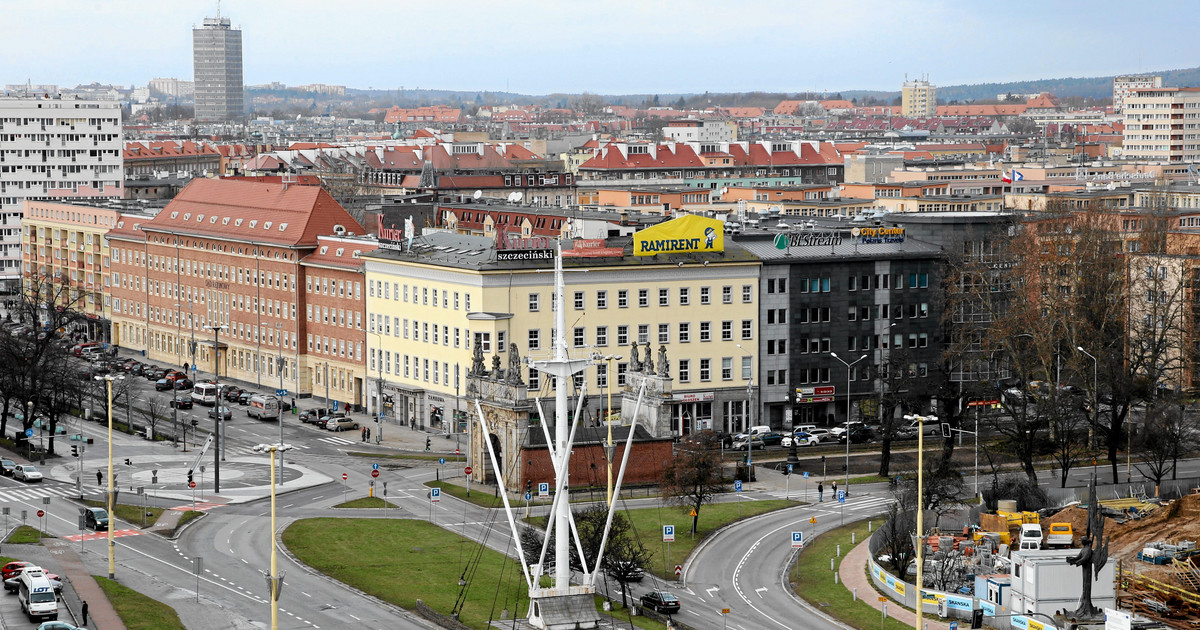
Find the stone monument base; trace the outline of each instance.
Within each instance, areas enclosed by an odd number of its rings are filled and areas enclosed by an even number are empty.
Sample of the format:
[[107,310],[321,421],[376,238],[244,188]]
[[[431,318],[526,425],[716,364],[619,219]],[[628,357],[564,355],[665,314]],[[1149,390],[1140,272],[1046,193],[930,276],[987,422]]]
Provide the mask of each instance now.
[[592,592],[561,595],[531,596],[529,622],[532,627],[548,630],[578,630],[598,628],[601,616],[596,607]]

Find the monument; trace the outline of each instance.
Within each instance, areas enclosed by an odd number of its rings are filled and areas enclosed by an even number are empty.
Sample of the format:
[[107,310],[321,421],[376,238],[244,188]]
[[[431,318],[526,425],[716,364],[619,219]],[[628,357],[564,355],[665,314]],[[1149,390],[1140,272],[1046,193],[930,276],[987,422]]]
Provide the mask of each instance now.
[[1074,621],[1085,621],[1104,620],[1104,611],[1093,605],[1091,598],[1093,580],[1098,578],[1108,559],[1108,541],[1104,536],[1104,518],[1099,509],[1096,493],[1096,479],[1093,475],[1089,486],[1087,528],[1081,540],[1081,548],[1077,556],[1067,560],[1069,564],[1080,567],[1082,571],[1082,590],[1078,608],[1070,615]]

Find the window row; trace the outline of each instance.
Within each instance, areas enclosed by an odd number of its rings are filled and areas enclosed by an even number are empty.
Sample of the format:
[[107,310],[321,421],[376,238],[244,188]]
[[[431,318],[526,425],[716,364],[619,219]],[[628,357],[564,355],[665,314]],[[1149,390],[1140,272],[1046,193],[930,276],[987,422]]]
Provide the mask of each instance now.
[[325,336],[307,334],[307,348],[309,352],[320,353],[332,356],[336,356],[354,360],[362,360],[363,356],[362,342],[349,341],[342,339],[335,339]]
[[368,296],[387,300],[400,301],[408,303],[458,310],[462,307],[466,312],[471,312],[471,296],[469,292],[451,291],[396,282],[390,282],[375,280],[368,280]]
[[[672,289],[660,288],[654,292],[653,303],[660,307],[681,306],[691,305],[693,300],[693,292],[691,287],[679,287],[674,292],[676,301],[672,304]],[[631,290],[620,289],[613,292],[606,290],[597,290],[592,297],[595,308],[603,310],[609,308],[611,301],[610,293],[615,293],[616,308],[630,308]],[[573,310],[585,310],[588,306],[587,291],[574,291],[572,297]],[[637,289],[635,294],[637,306],[643,308],[651,306],[652,294],[650,289]],[[697,289],[696,300],[700,305],[712,305],[712,296],[711,287],[704,286]],[[529,293],[527,303],[529,312],[539,312],[542,307],[542,297],[540,293]],[[732,304],[734,299],[734,287],[730,285],[721,287],[721,300],[723,304]],[[753,303],[754,287],[748,284],[741,286],[741,303]],[[551,311],[555,308],[551,297]]]
[[314,293],[331,296],[350,298],[357,300],[361,300],[361,283],[320,276],[306,275],[306,289],[308,293]]
[[362,315],[361,311],[355,311],[308,304],[306,308],[307,321],[323,323],[329,325],[362,330]]

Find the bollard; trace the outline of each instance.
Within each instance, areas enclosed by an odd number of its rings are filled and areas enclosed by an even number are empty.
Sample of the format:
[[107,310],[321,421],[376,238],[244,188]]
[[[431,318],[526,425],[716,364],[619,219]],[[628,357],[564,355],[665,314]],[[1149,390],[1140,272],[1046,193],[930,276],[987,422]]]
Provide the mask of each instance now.
[[852,589],[852,599],[853,601],[857,601],[857,589],[856,587]]
[[[834,581],[835,585],[839,583],[839,572],[835,572],[834,575]],[[927,627],[926,630],[928,630]]]
[[830,570],[833,571],[834,569],[834,558],[830,558]]
[[872,523],[869,519],[868,521],[868,532],[871,532],[872,530]]
[[840,543],[838,543],[836,549],[836,553],[837,557],[840,557]]
[[852,544],[856,544],[856,532],[852,532]]

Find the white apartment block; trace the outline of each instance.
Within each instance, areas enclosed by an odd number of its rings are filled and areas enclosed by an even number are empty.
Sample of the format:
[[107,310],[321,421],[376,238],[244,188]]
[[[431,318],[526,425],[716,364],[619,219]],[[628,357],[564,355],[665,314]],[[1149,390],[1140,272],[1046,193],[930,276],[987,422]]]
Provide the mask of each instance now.
[[1123,112],[1124,102],[1136,89],[1162,88],[1162,77],[1158,75],[1126,75],[1114,77],[1113,84],[1113,112],[1118,113]]
[[1128,158],[1166,162],[1200,162],[1200,87],[1185,88],[1147,88],[1133,90],[1124,102],[1125,124],[1123,139],[1123,155]]
[[21,256],[21,224],[23,201],[93,201],[123,198],[124,189],[121,111],[119,102],[85,100],[68,97],[0,97],[0,291],[14,291],[19,287]]
[[662,130],[666,140],[676,142],[731,142],[736,141],[736,125],[731,125],[728,121],[720,120],[703,120],[688,119],[672,121]]

